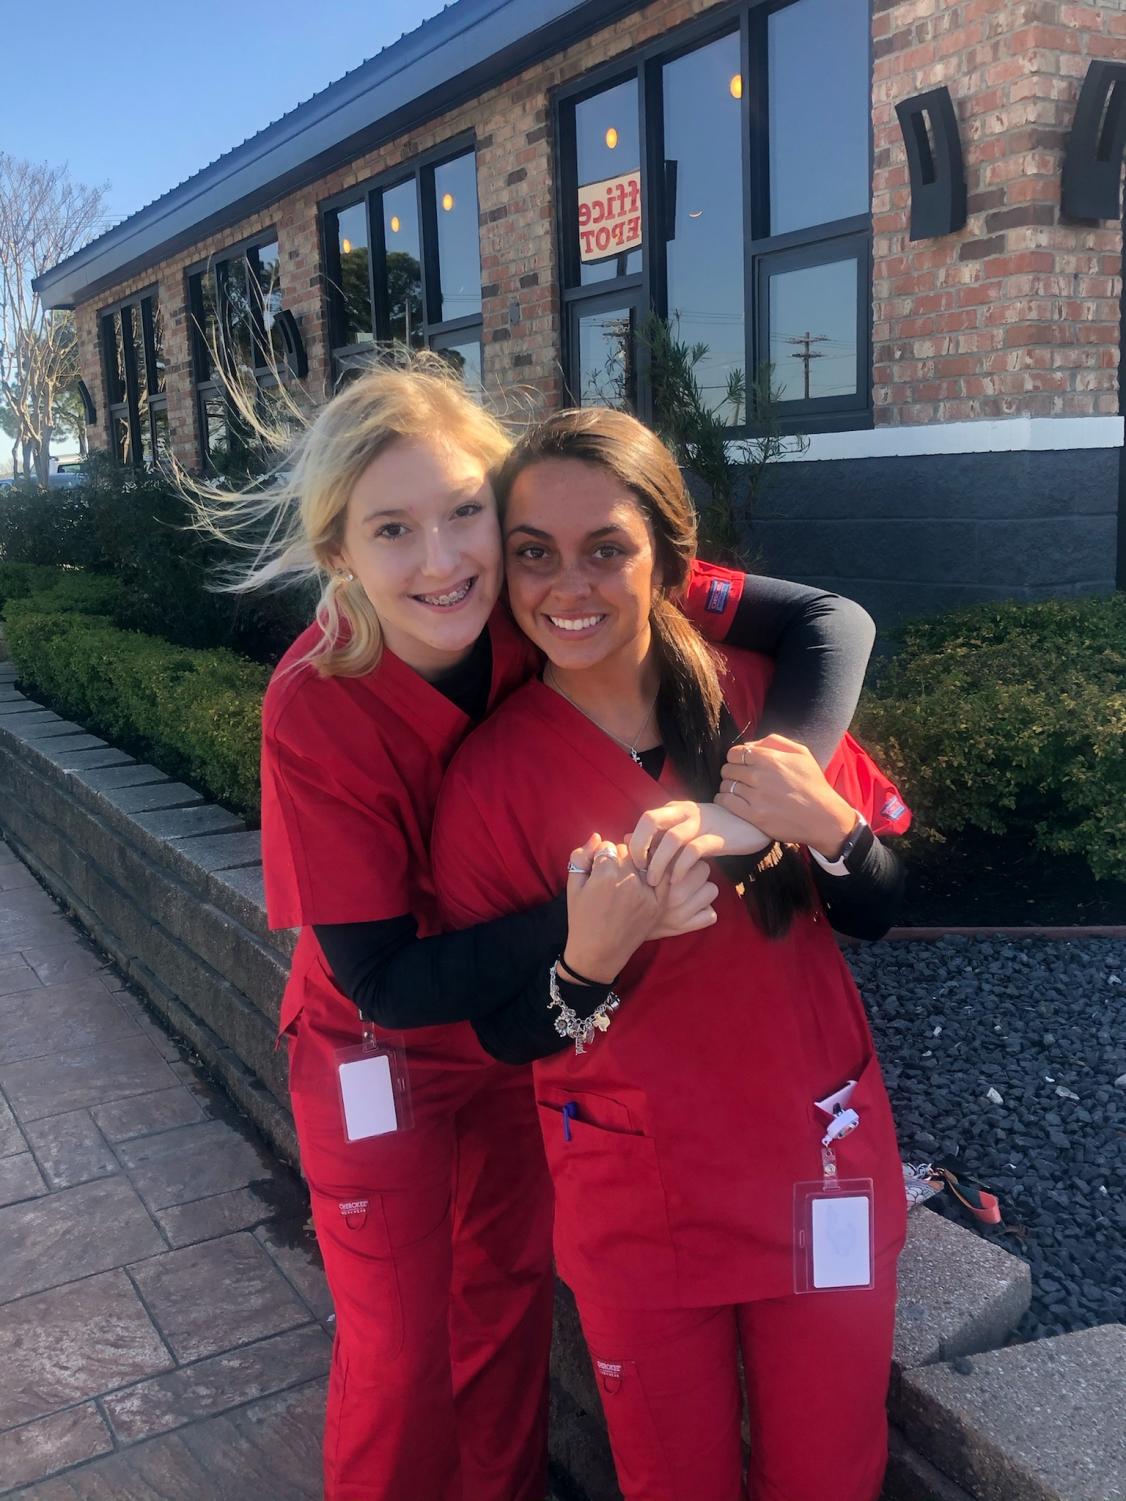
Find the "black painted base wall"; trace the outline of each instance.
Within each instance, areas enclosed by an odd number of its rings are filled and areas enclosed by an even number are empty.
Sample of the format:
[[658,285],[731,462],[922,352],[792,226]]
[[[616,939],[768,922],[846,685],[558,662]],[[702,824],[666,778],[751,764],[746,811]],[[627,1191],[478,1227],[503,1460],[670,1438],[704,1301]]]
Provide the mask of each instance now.
[[748,536],[758,571],[825,586],[859,600],[885,629],[910,616],[933,614],[978,601],[1105,593],[1115,588],[1118,517],[1118,448],[775,463],[767,467],[753,510]]

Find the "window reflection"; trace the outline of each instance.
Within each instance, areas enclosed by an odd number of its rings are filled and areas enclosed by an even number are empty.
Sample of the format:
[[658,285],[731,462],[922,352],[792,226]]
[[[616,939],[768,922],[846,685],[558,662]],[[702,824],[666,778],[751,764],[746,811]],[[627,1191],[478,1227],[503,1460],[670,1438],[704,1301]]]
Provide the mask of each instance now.
[[[579,103],[574,110],[576,150],[577,186],[581,189],[632,177],[639,189],[640,153],[637,79],[630,79]],[[642,260],[640,247],[615,254],[611,239],[604,246],[586,245],[587,253],[603,252],[597,260],[582,259],[584,232],[592,236],[605,227],[602,221],[595,223],[593,216],[600,212],[596,207],[588,220],[580,213],[580,285],[586,285],[641,271]],[[621,196],[613,189],[590,196],[610,206],[615,227],[627,211],[631,219],[634,206],[640,221],[641,203],[632,204],[633,182],[621,183]]]
[[386,255],[387,295],[391,338],[413,347],[421,347],[426,340],[422,300],[421,257],[416,185],[414,178],[382,194],[382,202]]
[[437,167],[434,172],[440,289],[439,321],[450,321],[481,312],[481,282],[475,154],[471,152]]
[[284,348],[275,322],[282,305],[279,249],[277,241],[251,249],[248,253],[249,280],[255,328],[258,334],[257,365],[275,368],[284,361]]
[[113,405],[126,400],[126,384],[124,350],[121,322],[121,315],[119,311],[103,318],[103,346],[106,352],[108,392],[108,404]]
[[443,345],[439,351],[451,366],[474,392],[480,389],[482,382],[481,344],[476,338],[465,342]]
[[688,54],[663,67],[663,84],[668,238],[667,242],[668,318],[674,338],[689,345],[706,344],[707,353],[695,368],[695,376],[708,406],[736,426],[747,416],[740,396],[745,366],[742,166],[740,89],[732,90],[732,79],[740,76],[740,41],[735,33]]
[[132,462],[132,449],[131,432],[128,417],[124,415],[117,415],[113,423],[115,439],[115,455],[119,463],[128,464]]
[[167,412],[162,407],[153,410],[153,453],[156,464],[162,467],[169,465],[172,457]]
[[153,352],[155,363],[155,370],[151,373],[152,387],[156,393],[163,394],[166,390],[166,366],[164,352],[164,317],[161,303],[156,297],[150,300]]
[[857,302],[858,268],[855,258],[771,274],[769,285],[769,343],[773,388],[779,400],[789,401],[854,395],[858,389],[857,340]]
[[254,299],[257,289],[251,283],[247,261],[241,256],[221,263],[218,268],[218,283],[224,325],[226,354],[236,371],[246,374],[252,372],[257,362],[254,337],[255,317]]
[[599,405],[631,410],[635,401],[633,309],[625,307],[578,316],[578,389],[574,394],[578,405]]
[[336,239],[338,274],[338,327],[336,337],[339,348],[372,341],[374,328],[370,289],[370,252],[368,235],[366,202],[360,202],[330,215],[329,229]]
[[195,296],[193,300],[195,325],[197,358],[197,379],[202,380],[208,378],[214,368],[218,342],[218,330],[215,273],[209,270],[194,278]]
[[869,131],[870,109],[869,56],[869,0],[799,0],[769,16],[769,108],[771,233],[778,234],[868,212],[869,205]]
[[221,465],[227,459],[230,436],[227,419],[227,406],[225,400],[216,394],[204,399],[203,407],[205,450],[209,462],[214,466]]

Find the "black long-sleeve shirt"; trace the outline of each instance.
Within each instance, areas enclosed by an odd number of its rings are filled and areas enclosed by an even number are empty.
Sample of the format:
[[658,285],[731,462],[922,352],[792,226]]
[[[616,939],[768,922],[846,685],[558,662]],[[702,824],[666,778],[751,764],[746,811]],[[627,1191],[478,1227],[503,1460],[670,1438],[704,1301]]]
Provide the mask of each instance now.
[[[546,1013],[545,972],[566,942],[567,925],[565,897],[461,932],[418,939],[415,919],[407,913],[384,921],[316,926],[314,930],[338,986],[368,1018],[393,1031],[466,1019],[477,1025],[484,1046],[500,1058],[509,1054],[504,1035],[511,1029],[515,1063],[534,1044],[540,1057],[548,1039],[533,1011]],[[872,621],[860,607],[841,597],[778,580],[755,577],[748,581],[727,637],[727,644],[776,656],[776,669],[756,734],[779,732],[808,745],[820,761],[826,761],[853,717],[873,639]],[[486,632],[466,659],[434,684],[474,721],[486,712],[491,670],[491,646]],[[835,878],[854,889],[850,898],[835,894],[839,917],[876,928],[886,901],[890,867],[881,863],[877,897],[867,880]],[[536,1006],[528,988],[535,974],[541,977]]]

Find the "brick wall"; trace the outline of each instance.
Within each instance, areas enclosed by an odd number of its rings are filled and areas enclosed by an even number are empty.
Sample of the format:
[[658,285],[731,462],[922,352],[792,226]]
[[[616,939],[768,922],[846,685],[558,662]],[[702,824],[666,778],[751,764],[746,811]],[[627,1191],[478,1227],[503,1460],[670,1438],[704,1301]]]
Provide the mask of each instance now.
[[[1063,150],[1083,78],[1091,58],[1126,58],[1126,20],[1120,0],[1071,5],[1052,0],[874,0],[874,391],[877,425],[1028,416],[1116,414],[1122,226],[1061,224],[1059,208]],[[907,96],[941,85],[947,85],[956,105],[966,166],[969,218],[961,234],[912,244],[907,238],[910,194],[906,158],[893,105]]]

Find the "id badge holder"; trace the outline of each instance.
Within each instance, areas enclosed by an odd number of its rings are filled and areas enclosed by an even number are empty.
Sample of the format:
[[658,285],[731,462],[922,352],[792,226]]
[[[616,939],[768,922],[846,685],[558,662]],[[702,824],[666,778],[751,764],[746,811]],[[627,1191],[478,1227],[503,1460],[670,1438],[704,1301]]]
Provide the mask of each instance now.
[[414,1123],[408,1073],[403,1049],[376,1037],[374,1026],[366,1021],[363,1026],[363,1039],[361,1045],[340,1049],[334,1055],[345,1137],[351,1143],[410,1129]]
[[833,1290],[871,1290],[875,1284],[874,1233],[874,1187],[871,1178],[840,1178],[833,1144],[859,1126],[859,1115],[847,1105],[851,1090],[851,1084],[817,1106],[832,1118],[821,1142],[822,1179],[796,1183],[794,1191],[794,1286],[796,1294]]

